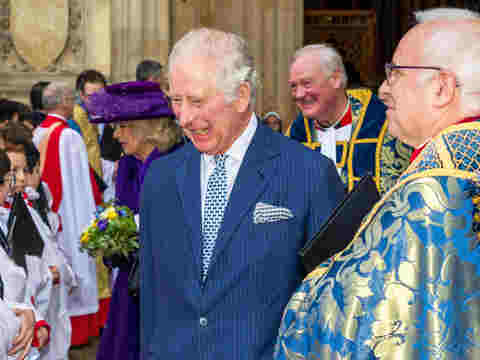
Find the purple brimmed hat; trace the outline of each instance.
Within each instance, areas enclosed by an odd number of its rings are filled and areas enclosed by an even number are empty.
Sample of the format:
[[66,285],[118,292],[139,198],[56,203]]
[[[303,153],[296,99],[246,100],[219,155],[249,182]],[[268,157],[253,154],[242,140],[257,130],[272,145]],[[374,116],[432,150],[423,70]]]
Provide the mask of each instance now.
[[114,84],[106,87],[98,92],[91,95],[86,105],[90,116],[91,123],[111,123],[123,121],[145,119],[152,119],[166,117],[175,117],[169,105],[168,99],[161,89],[158,83],[146,81],[147,82],[127,82]]

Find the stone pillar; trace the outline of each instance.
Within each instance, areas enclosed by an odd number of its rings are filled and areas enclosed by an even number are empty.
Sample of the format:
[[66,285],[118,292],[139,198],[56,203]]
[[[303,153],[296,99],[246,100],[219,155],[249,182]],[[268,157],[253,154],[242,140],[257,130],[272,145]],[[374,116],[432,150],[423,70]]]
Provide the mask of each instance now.
[[274,110],[280,113],[285,126],[294,119],[296,112],[295,107],[291,99],[288,87],[288,64],[293,52],[303,44],[303,22],[304,4],[303,0],[245,0],[241,1],[229,0],[204,0],[200,2],[189,0],[174,0],[172,23],[173,39],[177,40],[188,31],[199,26],[206,26],[237,33],[246,38],[249,43],[251,52],[254,56],[261,86],[258,91],[256,111],[260,115],[266,111]]
[[138,63],[145,59],[156,60],[166,65],[170,44],[171,33],[170,10],[170,0],[145,0],[141,1],[119,0],[111,1],[112,6],[112,79],[114,82],[134,80],[136,67]]
[[147,0],[144,5],[144,58],[149,59],[156,59],[165,65],[168,58],[170,43],[170,1]]
[[110,28],[111,30],[111,11],[110,0],[87,0],[85,3],[85,7],[86,17],[89,22],[89,28],[85,30],[85,42],[87,45],[85,48],[85,63],[88,68],[93,68],[103,73],[107,78],[111,76],[112,65],[111,52],[107,49],[111,49],[112,45]]
[[128,39],[127,37],[129,24],[128,23],[128,7],[127,9],[128,0],[116,0],[111,1],[112,5],[111,23],[112,43],[112,64],[111,62],[112,69],[112,81],[126,80],[127,69],[128,43]]
[[[207,0],[203,0],[202,2],[198,2],[191,0],[171,0],[173,4],[171,14],[172,14],[171,21],[171,28],[173,32],[172,37],[173,43],[182,37],[186,33],[194,28],[201,26],[202,13],[203,15],[203,19],[208,21],[208,15],[205,15],[205,10],[209,15],[210,11]],[[204,26],[208,26],[206,23]]]

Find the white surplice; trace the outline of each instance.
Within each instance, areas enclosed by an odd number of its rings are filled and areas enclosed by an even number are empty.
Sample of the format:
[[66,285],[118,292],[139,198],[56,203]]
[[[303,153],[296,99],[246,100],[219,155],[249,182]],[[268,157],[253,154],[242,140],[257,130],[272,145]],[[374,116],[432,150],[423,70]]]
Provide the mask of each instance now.
[[[28,297],[28,292],[27,277],[24,269],[16,265],[0,245],[0,273],[4,286],[4,303],[11,311],[14,309],[26,309],[34,311],[35,321],[44,320],[40,313],[33,305]],[[12,348],[12,333],[17,329],[14,337],[18,334],[18,330],[20,325],[20,318],[15,316],[17,320],[11,319],[11,312],[6,312],[0,315],[0,320],[5,315],[7,323],[3,324],[8,329],[10,344],[8,348]],[[40,354],[36,348],[32,348],[25,359],[30,360],[35,360],[39,358]],[[1,360],[4,353],[3,352],[3,343],[2,346],[0,358]],[[19,354],[15,356],[5,357],[14,360]],[[27,258],[27,263],[30,261]]]
[[20,319],[16,317],[13,311],[4,300],[0,300],[0,360],[5,360],[8,358],[7,353],[11,347],[13,342],[19,331],[20,327]]
[[68,295],[71,289],[76,285],[74,275],[63,254],[58,247],[55,235],[44,222],[36,210],[28,206],[29,211],[42,238],[45,245],[42,257],[47,264],[52,266],[56,266],[60,276],[60,283],[52,286],[51,295],[45,317],[51,328],[50,342],[41,352],[40,358],[46,360],[67,359],[70,345],[71,335],[71,324],[69,315],[67,309],[68,299]]
[[[86,252],[80,252],[80,235],[92,220],[96,209],[91,184],[86,147],[80,135],[71,129],[65,128],[60,135],[59,144],[59,152],[62,189],[62,198],[58,211],[62,224],[62,231],[57,234],[58,246],[66,258],[74,273],[77,285],[68,298],[68,315],[73,316],[92,314],[98,312],[98,296],[95,259],[91,258]],[[48,141],[46,137],[50,135],[50,128],[37,127],[34,133],[34,141],[41,153],[46,150]]]

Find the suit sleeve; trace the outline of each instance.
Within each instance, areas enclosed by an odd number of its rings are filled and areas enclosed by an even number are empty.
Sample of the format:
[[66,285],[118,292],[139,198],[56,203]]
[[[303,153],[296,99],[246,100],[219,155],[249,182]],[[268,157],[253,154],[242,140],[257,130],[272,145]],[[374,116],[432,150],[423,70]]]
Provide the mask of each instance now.
[[312,152],[312,157],[316,157],[318,161],[312,161],[312,172],[307,179],[307,183],[310,182],[310,202],[309,206],[310,214],[307,225],[306,234],[306,240],[311,239],[319,230],[321,226],[328,218],[340,201],[344,198],[346,191],[345,187],[339,176],[335,166],[331,160],[320,154]]
[[153,333],[153,319],[155,319],[152,299],[154,295],[153,286],[153,269],[152,246],[152,239],[149,235],[149,230],[152,226],[148,214],[151,212],[149,200],[151,196],[150,176],[147,175],[144,182],[140,202],[140,265],[140,354],[140,360],[147,359],[147,344],[151,343],[150,339]]

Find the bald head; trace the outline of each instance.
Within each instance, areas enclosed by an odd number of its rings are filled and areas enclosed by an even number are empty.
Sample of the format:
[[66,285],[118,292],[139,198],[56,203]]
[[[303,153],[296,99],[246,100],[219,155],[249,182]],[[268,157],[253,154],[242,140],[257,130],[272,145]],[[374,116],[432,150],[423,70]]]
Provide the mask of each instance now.
[[389,80],[383,83],[379,93],[388,106],[389,128],[391,133],[412,146],[418,146],[424,143],[447,127],[465,118],[480,115],[480,71],[477,63],[480,58],[480,19],[474,15],[460,16],[458,12],[448,13],[444,11],[431,12],[421,18],[423,20],[404,35],[393,56]]
[[416,24],[420,24],[431,21],[445,20],[449,21],[466,20],[474,20],[480,18],[480,14],[474,11],[469,10],[465,9],[455,8],[431,8],[433,9],[422,10],[414,12],[414,16]]

